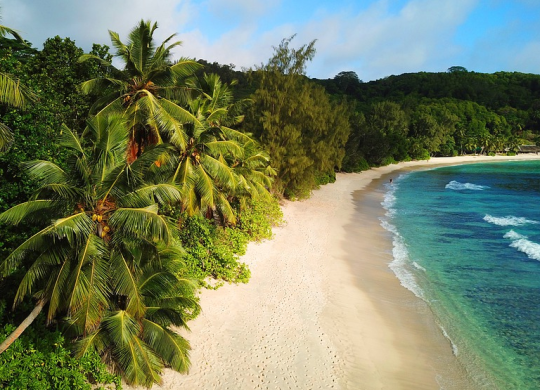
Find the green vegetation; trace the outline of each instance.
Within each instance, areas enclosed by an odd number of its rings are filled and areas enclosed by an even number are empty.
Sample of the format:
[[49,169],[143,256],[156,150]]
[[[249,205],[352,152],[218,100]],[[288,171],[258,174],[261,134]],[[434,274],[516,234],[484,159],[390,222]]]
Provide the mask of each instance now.
[[[78,359],[73,357],[61,332],[47,328],[43,316],[39,316],[35,323],[0,356],[0,388],[8,390],[30,389],[34,390],[49,389],[67,389],[90,390],[94,388],[121,389],[120,377],[109,373],[106,366],[97,353],[91,352]],[[7,324],[0,328],[0,339],[4,338],[14,330],[14,326],[8,323],[13,321],[5,311],[5,301],[0,301],[0,321]]]
[[352,131],[347,143],[343,169],[347,171],[357,171],[394,161],[413,159],[427,159],[432,156],[451,156],[478,153],[484,154],[517,153],[519,145],[538,143],[540,128],[538,109],[540,102],[540,75],[503,72],[488,74],[470,72],[462,67],[450,67],[448,72],[404,74],[366,83],[361,82],[355,72],[341,72],[332,80],[313,80],[322,85],[333,95],[347,98],[354,106],[355,113],[351,121]]
[[298,49],[289,48],[292,38],[282,40],[280,45],[274,49],[274,55],[267,64],[257,69],[253,76],[258,82],[258,87],[253,96],[253,105],[246,128],[255,134],[272,158],[272,163],[277,172],[273,189],[277,194],[295,198],[309,197],[311,190],[317,186],[317,177],[327,175],[332,176],[335,169],[339,169],[344,155],[344,148],[349,132],[348,108],[345,103],[334,103],[324,89],[309,81],[305,76],[305,67],[315,54],[315,41]]
[[92,388],[103,385],[118,388],[120,379],[147,387],[159,382],[164,366],[186,373],[189,367],[189,342],[171,328],[184,328],[200,311],[196,292],[201,288],[217,288],[224,283],[246,283],[251,271],[240,259],[250,241],[272,238],[272,227],[281,223],[280,197],[305,198],[317,187],[335,181],[337,170],[355,172],[400,161],[475,153],[516,153],[520,144],[537,143],[540,130],[540,76],[515,73],[478,74],[453,66],[447,72],[407,74],[364,83],[350,70],[328,80],[309,80],[304,71],[315,54],[315,41],[293,49],[293,37],[282,40],[267,63],[249,71],[237,71],[236,67],[187,58],[173,59],[171,50],[181,45],[170,36],[161,44],[154,41],[157,24],[141,20],[131,31],[125,44],[114,31],[109,35],[122,69],[115,68],[108,46],[95,45],[87,55],[68,38],[50,37],[39,51],[10,29],[0,25],[0,291],[5,292],[0,303],[0,388]]
[[[187,321],[199,314],[196,291],[201,285],[210,285],[209,278],[219,281],[246,282],[250,271],[237,260],[251,237],[258,239],[275,217],[253,210],[257,202],[276,203],[269,193],[274,171],[269,164],[269,157],[250,136],[232,128],[242,122],[242,101],[234,102],[229,87],[214,75],[205,75],[198,81],[191,76],[199,66],[193,59],[171,63],[170,49],[179,43],[154,45],[152,35],[158,25],[142,21],[132,32],[125,46],[113,32],[110,37],[126,67],[121,71],[112,68],[107,50],[95,46],[92,54],[85,55],[68,40],[57,38],[47,41],[45,49],[22,62],[13,59],[11,46],[5,56],[13,67],[37,70],[29,73],[29,85],[42,85],[40,98],[48,101],[62,123],[58,131],[47,127],[47,134],[31,134],[21,137],[21,142],[41,144],[42,138],[56,138],[54,142],[42,142],[52,149],[21,156],[17,172],[27,184],[27,189],[5,204],[12,207],[0,214],[0,223],[14,227],[5,233],[5,256],[0,265],[0,284],[13,292],[14,309],[20,314],[25,307],[27,315],[17,328],[11,323],[5,324],[0,353],[24,342],[19,337],[45,311],[45,325],[61,329],[75,358],[95,360],[97,356],[130,384],[150,386],[161,381],[160,374],[165,365],[183,373],[189,369],[189,343],[171,327],[187,327]],[[59,86],[44,77],[43,70],[55,66],[44,58],[65,63]],[[61,387],[60,383],[96,380],[97,371],[74,379],[64,372],[59,373],[52,387]],[[259,237],[234,226],[236,222],[250,220]],[[64,92],[63,104],[48,95],[55,88]],[[94,112],[89,99],[98,97],[93,107],[105,106]],[[50,72],[57,75],[63,69],[58,67]],[[21,153],[16,144],[10,153]],[[78,84],[88,96],[79,93]],[[39,353],[49,353],[40,346]],[[34,68],[42,60],[43,66]]]

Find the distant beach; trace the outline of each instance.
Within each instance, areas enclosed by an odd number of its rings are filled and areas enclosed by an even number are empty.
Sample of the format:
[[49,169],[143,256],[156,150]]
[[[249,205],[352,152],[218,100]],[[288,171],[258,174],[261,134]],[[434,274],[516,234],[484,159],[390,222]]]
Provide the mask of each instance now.
[[355,174],[337,174],[337,182],[321,187],[308,200],[295,202],[284,201],[282,206],[285,222],[283,226],[275,228],[273,240],[250,244],[242,260],[249,265],[253,276],[248,284],[227,285],[217,290],[204,290],[201,294],[202,314],[189,324],[191,332],[185,334],[192,346],[191,356],[192,368],[187,376],[166,369],[162,384],[153,389],[352,389],[439,389],[438,375],[443,372],[451,376],[456,389],[471,388],[463,369],[454,357],[451,345],[435,322],[428,306],[403,286],[387,265],[392,261],[392,244],[389,232],[382,228],[379,219],[384,213],[381,203],[383,195],[382,184],[397,176],[399,171],[469,163],[533,159],[540,159],[537,154],[508,157],[475,156],[440,158],[395,164]]

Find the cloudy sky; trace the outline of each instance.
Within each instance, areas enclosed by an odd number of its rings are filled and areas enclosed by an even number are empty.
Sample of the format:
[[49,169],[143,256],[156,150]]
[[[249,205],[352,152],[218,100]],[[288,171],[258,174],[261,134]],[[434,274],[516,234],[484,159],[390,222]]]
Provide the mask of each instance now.
[[361,80],[368,81],[402,73],[423,71],[436,72],[444,71],[451,66],[463,66],[471,71],[492,73],[500,70],[540,73],[540,0],[128,0],[0,0],[1,24],[17,30],[38,49],[46,39],[57,35],[74,39],[77,45],[88,51],[93,43],[110,44],[108,30],[117,31],[125,42],[129,32],[140,19],[157,21],[159,26],[155,36],[159,42],[175,32],[183,43],[175,54],[225,64],[235,64],[237,68],[248,67],[266,62],[282,39],[297,34],[291,45],[298,47],[315,39],[317,54],[307,69],[309,77],[332,78],[341,71],[355,71]]

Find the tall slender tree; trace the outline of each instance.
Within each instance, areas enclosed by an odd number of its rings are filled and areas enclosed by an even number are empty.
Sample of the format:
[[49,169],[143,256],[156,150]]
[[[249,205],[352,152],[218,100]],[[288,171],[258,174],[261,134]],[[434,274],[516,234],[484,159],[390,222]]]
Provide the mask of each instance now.
[[274,48],[274,54],[266,64],[256,69],[253,76],[260,80],[259,87],[253,97],[253,108],[246,122],[246,128],[256,136],[272,158],[272,163],[278,173],[273,188],[275,192],[296,197],[307,197],[316,185],[318,174],[333,174],[334,168],[340,166],[344,153],[344,146],[349,133],[348,120],[342,121],[333,116],[335,112],[344,113],[344,109],[332,104],[324,90],[307,79],[305,71],[307,65],[315,55],[315,40],[297,49],[289,47],[294,36],[282,41],[279,46]]

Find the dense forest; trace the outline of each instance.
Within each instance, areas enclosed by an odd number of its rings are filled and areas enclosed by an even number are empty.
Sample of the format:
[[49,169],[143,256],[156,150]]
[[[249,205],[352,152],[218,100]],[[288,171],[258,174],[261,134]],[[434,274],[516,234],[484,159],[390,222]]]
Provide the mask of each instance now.
[[[158,383],[164,366],[186,373],[189,367],[189,342],[171,329],[184,326],[199,313],[198,289],[249,281],[250,271],[239,259],[249,241],[271,238],[273,226],[280,223],[279,198],[308,198],[313,189],[335,180],[335,171],[355,172],[399,161],[475,153],[516,153],[520,144],[536,144],[540,130],[540,75],[513,73],[482,74],[451,66],[447,72],[406,74],[364,83],[355,72],[345,71],[328,80],[309,79],[305,69],[316,54],[315,41],[294,48],[294,36],[280,41],[267,63],[251,69],[236,70],[234,64],[224,65],[186,57],[174,58],[171,51],[180,44],[172,35],[162,43],[152,37],[158,25],[140,20],[126,39],[110,31],[111,47],[96,44],[87,54],[70,38],[50,37],[39,50],[6,26],[0,28],[0,292],[0,388],[92,388],[95,384],[121,387],[120,381],[147,386]],[[114,56],[122,66],[113,67]]]

